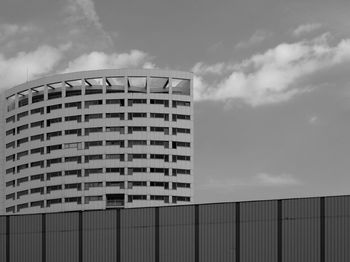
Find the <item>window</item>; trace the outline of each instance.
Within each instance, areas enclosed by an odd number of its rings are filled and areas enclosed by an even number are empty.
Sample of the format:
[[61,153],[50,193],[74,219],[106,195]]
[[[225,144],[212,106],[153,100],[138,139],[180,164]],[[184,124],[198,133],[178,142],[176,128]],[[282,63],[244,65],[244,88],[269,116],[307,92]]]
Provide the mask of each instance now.
[[124,106],[124,99],[107,99],[106,102],[106,104],[119,104],[120,106]]
[[169,174],[169,169],[165,168],[150,168],[150,173],[162,173],[166,176],[170,175]]
[[37,194],[35,193],[44,194],[44,187],[39,187],[37,188],[33,188],[30,190],[31,194]]
[[40,181],[44,181],[44,174],[35,174],[37,175],[33,175],[30,177],[31,181],[40,180]]
[[44,165],[44,161],[42,160],[40,161],[31,162],[30,166],[32,167],[36,167],[39,166],[40,168],[44,168],[45,166]]
[[25,190],[17,192],[17,199],[20,199],[21,197],[29,194],[29,191],[28,190]]
[[100,114],[86,114],[85,117],[85,122],[88,122],[93,119],[101,119],[103,118],[102,113],[98,113]]
[[81,204],[81,197],[67,197],[69,198],[65,198],[65,203],[74,203]]
[[84,184],[84,188],[85,190],[89,190],[91,188],[102,187],[103,183],[102,185],[102,182],[89,182]]
[[166,135],[170,134],[169,133],[169,128],[167,127],[157,127],[151,126],[150,129],[151,132],[162,132]]
[[44,121],[42,120],[40,121],[32,122],[30,126],[31,128],[38,127],[43,128],[44,126]]
[[10,181],[6,182],[6,187],[15,187],[15,180]]
[[172,158],[173,162],[177,162],[177,160],[186,161],[190,161],[190,156],[182,155],[173,155]]
[[190,134],[190,129],[184,128],[173,128],[172,130],[172,134],[175,135],[177,135],[177,133],[188,134]]
[[29,164],[23,164],[18,166],[17,167],[17,173],[21,172],[23,170],[29,168]]
[[164,201],[165,203],[169,203],[169,196],[159,195],[151,195],[150,198],[150,200],[160,201]]
[[15,167],[10,168],[6,169],[6,174],[14,174],[15,172]]
[[168,100],[152,99],[150,100],[150,104],[160,105],[164,105],[164,107],[168,107],[169,106],[169,102]]
[[97,201],[102,201],[103,199],[103,197],[101,196],[86,196],[85,199],[85,204],[89,204],[90,202]]
[[103,155],[85,155],[85,163],[89,163],[89,161],[96,160],[101,160],[103,159]]
[[17,186],[19,186],[24,183],[27,182],[28,182],[29,178],[27,177],[23,177],[18,179],[17,180]]
[[145,181],[132,181],[128,182],[128,188],[132,189],[130,188],[134,187],[145,187],[147,186],[147,182]]
[[120,161],[124,161],[124,154],[106,154],[106,159],[119,159]]
[[68,103],[65,103],[65,108],[71,108],[76,107],[77,109],[81,109],[81,102],[72,102]]
[[86,177],[87,176],[94,174],[101,174],[103,173],[103,169],[101,168],[93,168],[89,169],[85,169],[84,171]]
[[128,168],[128,175],[132,175],[134,173],[147,173],[147,168],[145,167],[131,167],[133,168]]
[[28,111],[24,111],[24,112],[18,114],[17,117],[17,121],[20,121],[21,118],[28,116],[29,112]]
[[47,120],[47,127],[51,126],[50,125],[62,122],[62,118],[60,116],[59,118],[55,118]]
[[91,133],[96,133],[103,132],[103,131],[102,127],[93,127],[91,128],[85,128],[85,135],[89,135]]
[[91,147],[101,146],[103,145],[103,141],[88,141],[90,142],[85,142],[85,149],[89,149]]
[[147,140],[128,140],[128,147],[138,146],[147,145]]
[[106,173],[119,173],[120,175],[124,175],[124,168],[123,168],[109,167],[111,168],[106,168]]
[[26,125],[22,125],[18,127],[17,128],[17,134],[20,134],[21,132],[22,131],[28,129],[28,124],[24,124]]
[[44,154],[44,147],[41,147],[37,148],[31,149],[31,154],[38,154],[36,153]]
[[169,114],[159,113],[150,113],[150,117],[152,118],[156,118],[163,119],[165,121],[169,121]]
[[47,180],[51,180],[49,179],[56,177],[61,177],[62,176],[62,172],[61,171],[57,171],[55,172],[51,172],[47,173]]
[[75,115],[71,116],[66,116],[65,119],[66,122],[70,121],[74,121],[81,122],[81,115]]
[[23,144],[28,142],[28,137],[24,138],[17,140],[17,147],[21,146]]
[[36,103],[43,101],[44,101],[44,96],[43,94],[39,94],[37,95],[33,94],[32,98],[32,102],[33,104]]
[[75,176],[80,177],[81,175],[81,170],[79,169],[75,169],[77,170],[68,170],[64,171],[64,175],[66,176],[75,175]]
[[133,106],[133,104],[147,104],[147,100],[145,99],[128,99],[128,106]]
[[174,114],[172,116],[172,120],[175,121],[179,120],[177,119],[184,120],[188,120],[192,119],[190,117],[190,115]]
[[6,118],[6,123],[13,122],[14,124],[15,120],[15,116],[13,114],[13,116]]
[[172,187],[175,191],[177,188],[188,188],[192,187],[190,185],[190,183],[182,183],[178,182],[174,182],[172,183]]
[[119,132],[120,134],[124,134],[124,127],[120,126],[109,126],[111,127],[106,127],[106,132]]
[[80,96],[82,92],[81,93],[81,88],[79,87],[75,87],[71,86],[73,87],[67,87],[66,90],[66,97],[79,96]]
[[134,118],[145,118],[147,117],[147,113],[143,112],[134,112],[132,113],[128,113],[128,120],[132,120]]
[[6,148],[8,149],[9,148],[15,148],[15,141],[13,141],[11,142],[6,144]]
[[60,150],[62,149],[62,145],[60,144],[57,145],[47,146],[47,153],[51,153],[51,151]]
[[53,205],[62,203],[62,199],[58,198],[60,199],[53,199],[47,200],[47,207],[51,207],[49,206]]
[[106,146],[113,146],[111,145],[115,146],[118,146],[122,148],[124,148],[124,140],[107,140],[106,142]]
[[11,161],[15,161],[15,154],[11,154],[13,155],[6,156],[6,162]]
[[64,159],[65,163],[74,162],[79,163],[77,164],[81,163],[81,156],[71,156],[69,157],[65,157]]
[[175,176],[178,174],[188,175],[192,174],[191,173],[189,169],[173,169],[172,171],[172,175]]
[[44,134],[41,134],[37,135],[31,136],[31,141],[39,140],[42,141],[44,140]]
[[169,155],[161,154],[151,154],[150,157],[151,159],[155,159],[162,160],[165,162],[169,162]]
[[57,131],[53,132],[47,133],[47,140],[49,140],[54,137],[62,136],[62,131]]
[[124,182],[114,181],[112,182],[106,182],[106,187],[119,187],[120,189],[124,189]]
[[85,108],[89,108],[91,106],[97,105],[101,105],[103,104],[103,100],[91,100],[89,101],[85,101]]
[[64,144],[64,148],[67,149],[75,148],[79,150],[83,149],[82,148],[82,143],[80,142],[76,142],[74,143],[66,143]]
[[11,193],[11,194],[6,195],[6,200],[10,200],[9,199],[15,200],[15,193]]
[[81,129],[72,129],[68,130],[65,130],[65,135],[74,135],[81,136]]
[[128,133],[131,134],[134,132],[147,132],[147,127],[145,126],[129,126],[128,129]]
[[52,111],[57,110],[62,108],[62,104],[57,104],[55,105],[47,106],[47,113],[50,113]]
[[190,147],[190,142],[189,142],[173,141],[172,144],[172,148],[175,149],[178,147]]
[[31,115],[38,114],[44,114],[44,107],[39,107],[41,108],[36,108],[31,110]]
[[190,202],[190,197],[180,196],[172,196],[172,201],[173,203],[177,203],[178,201],[185,202]]
[[15,135],[16,131],[15,132],[15,128],[13,128],[11,129],[6,131],[6,136],[11,135]]
[[169,189],[169,184],[168,182],[158,181],[160,182],[151,181],[150,184],[151,187],[163,187],[165,189]]
[[47,160],[47,167],[49,167],[54,164],[61,163],[62,161],[62,159],[60,158],[54,158],[56,159],[51,159]]
[[53,191],[63,190],[62,189],[62,185],[55,185],[53,186],[48,186],[47,189],[47,194],[49,194]]
[[159,146],[163,146],[165,148],[169,148],[169,141],[163,140],[151,140],[150,143],[150,145]]
[[48,93],[48,100],[50,100],[60,98],[62,97],[62,93],[61,91],[49,90]]
[[80,183],[74,183],[70,184],[65,184],[65,189],[75,189],[79,191],[83,188],[82,187]]
[[106,118],[119,118],[120,120],[124,120],[124,113],[106,113]]
[[133,200],[147,200],[147,196],[145,195],[129,195],[128,198],[128,202],[133,202]]
[[23,203],[25,204],[21,204],[17,206],[17,210],[18,212],[22,210],[23,209],[28,208],[29,204],[27,203]]
[[135,159],[147,159],[147,154],[128,154],[128,161],[133,161]]
[[172,102],[172,106],[175,108],[178,106],[190,107],[190,102],[186,101],[179,101],[175,100]]
[[44,208],[44,201],[42,200],[40,201],[34,201],[30,203],[30,206],[33,207],[37,207]]

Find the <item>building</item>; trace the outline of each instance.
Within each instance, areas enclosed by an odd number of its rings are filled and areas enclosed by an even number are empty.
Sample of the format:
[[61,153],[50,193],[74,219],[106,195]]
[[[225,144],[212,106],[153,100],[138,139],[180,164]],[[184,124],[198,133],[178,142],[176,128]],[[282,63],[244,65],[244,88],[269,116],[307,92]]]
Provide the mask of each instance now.
[[175,206],[82,211],[22,215],[0,216],[0,261],[9,262],[57,262],[62,261],[73,262],[77,261],[92,262],[98,261],[105,262],[214,262],[350,262],[350,196],[330,196],[323,197],[223,203]]
[[129,207],[153,206],[191,203],[193,199],[193,109],[192,74],[185,72],[154,70],[105,70],[89,71],[56,75],[25,83],[5,91],[1,103],[1,171],[2,175],[3,211],[7,214],[14,213],[18,214]]

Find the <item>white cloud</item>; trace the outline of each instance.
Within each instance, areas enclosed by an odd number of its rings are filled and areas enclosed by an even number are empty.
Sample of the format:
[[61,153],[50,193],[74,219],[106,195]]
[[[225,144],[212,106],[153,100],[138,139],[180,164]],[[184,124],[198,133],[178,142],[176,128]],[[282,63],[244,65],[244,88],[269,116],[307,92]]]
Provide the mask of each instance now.
[[1,24],[0,27],[0,42],[1,42],[10,38],[12,38],[17,35],[28,33],[38,30],[37,28],[31,25],[27,25],[9,24]]
[[254,178],[254,181],[258,184],[264,185],[267,186],[276,186],[293,185],[297,185],[302,183],[293,176],[289,174],[274,175],[265,173],[259,173],[261,174],[257,174]]
[[247,40],[246,41],[242,41],[236,44],[236,48],[243,48],[250,47],[254,45],[258,44],[262,42],[272,34],[266,31],[258,30]]
[[91,23],[98,28],[102,28],[102,23],[101,25],[99,17],[97,14],[95,10],[95,6],[93,1],[91,0],[68,0],[67,10],[68,10],[71,15],[67,18],[70,22],[75,22],[83,20],[83,21],[87,21]]
[[30,52],[20,52],[15,56],[10,58],[6,58],[3,54],[0,54],[0,89],[10,88],[15,85],[25,82],[27,79],[30,80],[49,73],[57,64],[61,59],[65,50],[69,47],[68,46],[64,46],[57,48],[49,46],[44,45],[39,47],[35,50]]
[[233,69],[227,76],[218,78],[210,81],[210,77],[208,68],[212,67],[216,68],[218,64],[213,66],[202,63],[196,65],[194,68],[197,74],[194,80],[194,88],[195,100],[213,100],[226,102],[233,100],[240,100],[252,106],[257,106],[278,103],[288,100],[298,94],[311,91],[307,87],[303,86],[298,86],[298,81],[319,71],[328,68],[350,61],[350,39],[345,39],[333,46],[329,44],[329,35],[326,34],[309,41],[302,41],[294,43],[283,43],[263,53],[257,54],[239,63],[225,63],[225,67],[220,65],[220,71],[225,72]]
[[149,61],[149,56],[145,53],[141,51],[137,50],[131,50],[130,53],[120,53],[122,54],[115,53],[109,54],[102,52],[92,52],[88,54],[84,54],[80,56],[72,61],[68,63],[68,67],[62,71],[64,72],[71,72],[87,70],[106,69],[121,68],[142,67],[146,67],[144,68],[155,66]]
[[301,36],[302,35],[307,34],[311,32],[315,31],[322,27],[322,24],[318,23],[311,23],[307,24],[304,24],[299,26],[293,31],[293,35],[297,37]]

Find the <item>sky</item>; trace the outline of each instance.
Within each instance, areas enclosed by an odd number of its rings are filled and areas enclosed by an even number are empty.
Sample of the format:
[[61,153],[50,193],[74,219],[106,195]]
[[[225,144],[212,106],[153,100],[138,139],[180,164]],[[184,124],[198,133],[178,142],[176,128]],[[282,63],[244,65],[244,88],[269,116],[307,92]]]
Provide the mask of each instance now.
[[348,71],[350,63],[350,1],[340,0],[215,0],[117,0],[0,0],[0,89],[5,89],[26,81],[58,73],[107,68],[156,68],[194,72],[194,128],[195,202],[199,203],[330,195],[350,194],[350,80]]

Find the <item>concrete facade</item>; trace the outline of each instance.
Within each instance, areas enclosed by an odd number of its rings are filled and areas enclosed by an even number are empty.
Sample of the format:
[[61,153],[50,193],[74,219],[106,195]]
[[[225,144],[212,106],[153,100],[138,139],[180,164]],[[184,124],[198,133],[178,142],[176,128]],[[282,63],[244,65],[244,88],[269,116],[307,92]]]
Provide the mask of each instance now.
[[3,195],[3,212],[19,214],[127,207],[154,206],[191,203],[193,199],[193,105],[192,74],[185,72],[154,70],[126,70],[105,70],[89,71],[57,75],[29,82],[9,89],[3,94],[1,104],[1,171],[3,175],[0,183]]

